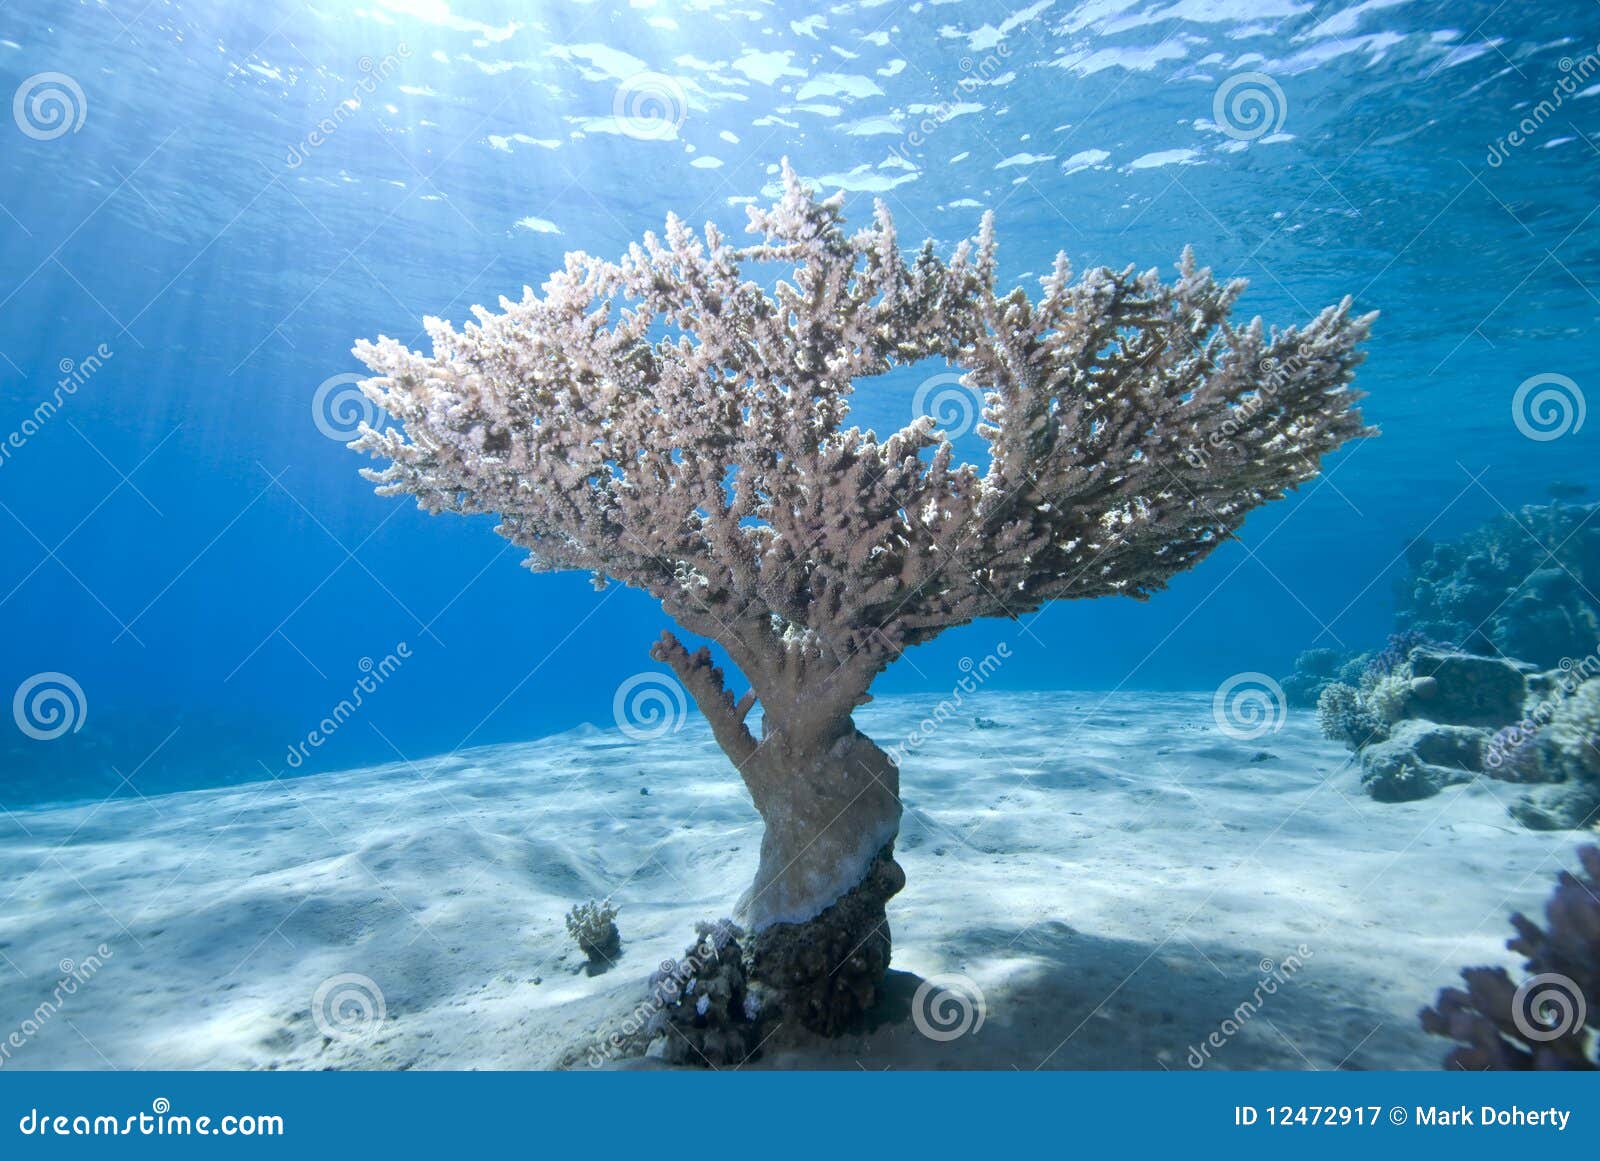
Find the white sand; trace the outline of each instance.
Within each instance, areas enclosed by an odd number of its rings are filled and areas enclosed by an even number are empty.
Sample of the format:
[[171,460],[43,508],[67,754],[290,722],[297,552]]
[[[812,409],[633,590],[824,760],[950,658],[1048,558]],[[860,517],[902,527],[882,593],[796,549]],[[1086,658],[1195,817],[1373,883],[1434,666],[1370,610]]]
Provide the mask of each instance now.
[[[759,821],[700,719],[653,745],[592,729],[440,759],[219,790],[25,811],[0,820],[0,1043],[20,1028],[4,1068],[522,1068],[546,1066],[636,1001],[653,966],[684,951],[696,920],[722,916],[754,870]],[[904,764],[906,816],[897,853],[910,884],[891,904],[895,969],[920,975],[965,973],[983,989],[985,1019],[979,1030],[946,1043],[926,1039],[906,1016],[915,977],[895,976],[876,1030],[832,1042],[782,1035],[752,1067],[1188,1068],[1187,1057],[1257,989],[1264,959],[1279,965],[1305,945],[1305,964],[1212,1053],[1207,1068],[1435,1067],[1448,1045],[1420,1034],[1414,1013],[1466,963],[1514,963],[1503,947],[1511,909],[1537,910],[1580,836],[1526,832],[1505,818],[1511,787],[1487,781],[1406,806],[1371,803],[1340,749],[1319,739],[1308,712],[1254,743],[1229,740],[1212,722],[1209,695],[985,694],[976,707],[999,728],[948,724]],[[342,972],[368,975],[382,990],[387,1016],[370,1036],[350,1041],[324,1037],[310,1014],[318,984]],[[610,894],[620,905],[625,952],[610,973],[587,977],[561,920],[571,903]],[[921,697],[881,699],[857,716],[862,728],[888,747],[931,705]],[[65,958],[81,964],[103,942],[112,954],[97,975],[40,1020]]]

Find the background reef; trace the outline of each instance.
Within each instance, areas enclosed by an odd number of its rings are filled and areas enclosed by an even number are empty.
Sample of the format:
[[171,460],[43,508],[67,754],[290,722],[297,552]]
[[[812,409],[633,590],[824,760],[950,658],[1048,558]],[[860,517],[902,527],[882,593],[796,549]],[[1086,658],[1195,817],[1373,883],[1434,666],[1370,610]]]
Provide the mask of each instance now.
[[1480,776],[1506,783],[1508,813],[1520,823],[1538,829],[1584,828],[1600,819],[1600,680],[1600,601],[1600,525],[1592,522],[1600,506],[1554,502],[1500,515],[1452,542],[1413,541],[1407,554],[1412,573],[1397,581],[1397,630],[1381,650],[1353,655],[1322,647],[1304,652],[1282,686],[1290,706],[1315,707],[1323,733],[1358,753],[1367,792],[1382,802],[1416,801]]
[[1398,628],[1436,639],[1455,642],[1472,651],[1518,659],[1549,670],[1564,660],[1596,652],[1600,637],[1600,522],[1594,519],[1598,505],[1555,502],[1503,513],[1461,538],[1435,543],[1419,537],[1407,549],[1408,576],[1397,579]]

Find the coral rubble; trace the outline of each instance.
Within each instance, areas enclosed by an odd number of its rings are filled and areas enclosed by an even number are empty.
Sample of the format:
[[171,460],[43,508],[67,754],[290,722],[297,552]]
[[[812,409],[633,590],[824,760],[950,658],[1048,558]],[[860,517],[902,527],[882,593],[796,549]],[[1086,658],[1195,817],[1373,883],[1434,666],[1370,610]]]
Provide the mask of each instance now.
[[697,924],[697,938],[680,960],[664,962],[650,978],[647,994],[656,1011],[644,1027],[644,1055],[671,1063],[714,1067],[742,1063],[758,1050],[765,1016],[759,999],[760,990],[749,983],[746,970],[746,953],[740,943],[745,933],[730,920]]

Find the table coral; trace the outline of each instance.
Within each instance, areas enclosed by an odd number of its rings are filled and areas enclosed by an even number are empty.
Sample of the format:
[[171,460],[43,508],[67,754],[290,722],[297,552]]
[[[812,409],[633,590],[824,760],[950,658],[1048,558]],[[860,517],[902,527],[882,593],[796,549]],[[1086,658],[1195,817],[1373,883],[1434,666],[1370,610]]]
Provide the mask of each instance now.
[[[785,163],[779,202],[748,213],[755,244],[737,248],[712,224],[698,235],[676,217],[614,263],[574,252],[542,290],[475,313],[463,330],[430,318],[431,354],[383,337],[355,348],[374,373],[361,387],[398,425],[364,432],[353,446],[389,463],[367,473],[383,495],[412,494],[427,512],[497,513],[499,534],[528,550],[534,570],[580,569],[648,591],[681,627],[718,645],[750,684],[737,696],[710,652],[665,633],[652,654],[676,671],[741,776],[766,826],[756,879],[737,908],[758,972],[782,981],[800,1022],[829,1032],[870,1001],[889,956],[883,903],[903,881],[891,853],[901,814],[897,765],[852,722],[875,677],[908,648],[982,616],[1018,617],[1056,599],[1120,595],[1145,599],[1228,539],[1252,509],[1317,476],[1320,457],[1366,433],[1350,383],[1373,316],[1353,314],[1349,300],[1285,331],[1229,320],[1245,284],[1217,281],[1185,251],[1172,283],[1152,271],[1093,269],[1076,279],[1062,254],[1032,299],[1023,289],[1000,290],[992,216],[945,260],[930,242],[907,255],[882,204],[867,229],[846,233],[839,196],[819,200]],[[987,468],[964,463],[926,415],[883,437],[847,422],[857,382],[929,358],[952,363],[982,400]],[[872,948],[841,963],[800,962],[807,947]],[[790,270],[770,290],[744,275],[751,262]]]

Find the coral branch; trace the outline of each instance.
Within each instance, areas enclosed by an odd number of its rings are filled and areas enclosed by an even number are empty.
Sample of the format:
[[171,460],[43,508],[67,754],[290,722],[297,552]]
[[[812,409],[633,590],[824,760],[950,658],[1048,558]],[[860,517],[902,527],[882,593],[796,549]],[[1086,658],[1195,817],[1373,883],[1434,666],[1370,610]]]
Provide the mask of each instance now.
[[[849,702],[903,649],[980,616],[1017,616],[1053,599],[1121,593],[1143,599],[1226,540],[1254,507],[1315,476],[1320,456],[1365,433],[1349,384],[1373,316],[1353,315],[1348,301],[1282,333],[1228,319],[1244,284],[1216,282],[1186,251],[1170,284],[1153,272],[1091,270],[1075,281],[1063,255],[1033,301],[1020,289],[1000,294],[992,219],[945,261],[927,244],[908,262],[886,209],[854,236],[843,233],[839,196],[819,201],[785,164],[780,202],[749,213],[757,244],[736,249],[711,225],[698,236],[675,217],[614,264],[577,253],[543,286],[459,329],[430,318],[431,355],[383,338],[355,349],[376,374],[362,388],[404,428],[366,432],[352,445],[390,463],[368,473],[384,494],[411,493],[427,511],[497,512],[500,534],[530,551],[530,568],[581,569],[649,591],[672,611],[691,610],[733,651],[721,628],[737,628],[738,659],[787,673],[850,670]],[[884,438],[846,423],[856,381],[931,357],[954,364],[984,404],[979,433],[991,447],[987,470],[961,462],[925,415]],[[742,276],[742,262],[790,262],[793,274],[768,290]]]
[[691,654],[672,633],[664,631],[651,650],[651,657],[672,667],[708,721],[720,746],[740,768],[755,751],[758,744],[744,722],[757,700],[754,691],[750,690],[737,700],[726,688],[723,671],[713,664],[709,649],[704,647]]

